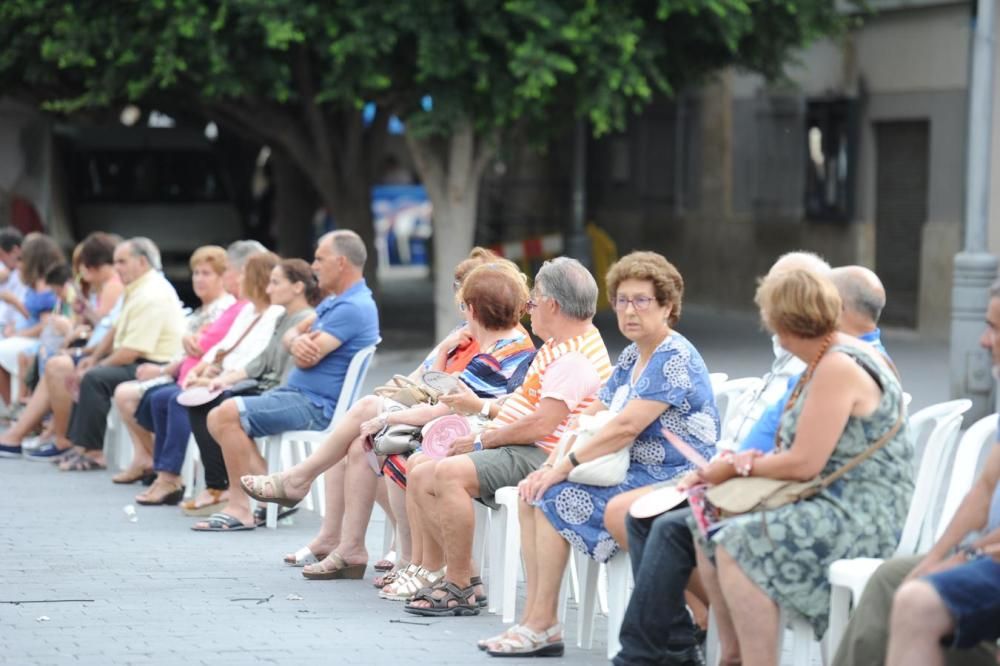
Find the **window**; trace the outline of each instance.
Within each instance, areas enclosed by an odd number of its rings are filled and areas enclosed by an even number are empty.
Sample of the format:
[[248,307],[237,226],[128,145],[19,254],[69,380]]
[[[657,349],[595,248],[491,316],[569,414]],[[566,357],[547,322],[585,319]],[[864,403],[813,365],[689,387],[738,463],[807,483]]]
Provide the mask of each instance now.
[[82,202],[126,203],[197,203],[227,201],[228,197],[222,185],[216,160],[210,152],[191,150],[157,151],[146,150],[88,150],[74,153],[73,159],[78,200]]
[[845,99],[809,101],[807,105],[806,124],[806,157],[805,208],[807,218],[816,220],[849,221],[853,213],[853,187],[856,164],[856,135],[857,101]]

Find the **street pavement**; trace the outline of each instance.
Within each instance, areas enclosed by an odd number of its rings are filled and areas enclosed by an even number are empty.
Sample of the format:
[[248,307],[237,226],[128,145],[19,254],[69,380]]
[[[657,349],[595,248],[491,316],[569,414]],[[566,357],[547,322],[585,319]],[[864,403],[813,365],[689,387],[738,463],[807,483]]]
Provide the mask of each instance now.
[[[60,473],[52,465],[0,459],[4,511],[0,512],[0,664],[211,664],[298,663],[365,664],[418,663],[463,664],[486,663],[490,658],[476,650],[475,641],[503,629],[498,617],[486,614],[471,618],[426,619],[404,614],[399,604],[376,598],[370,568],[364,581],[307,582],[298,569],[283,566],[281,556],[306,544],[317,528],[318,516],[304,510],[278,529],[226,534],[194,533],[187,528],[192,521],[173,507],[137,507],[134,523],[125,511],[139,487],[113,486],[107,473]],[[762,374],[770,362],[770,343],[754,317],[687,306],[679,329],[700,349],[710,370],[736,377]],[[947,398],[947,347],[941,342],[921,339],[910,332],[887,332],[885,341],[914,397],[912,410]],[[379,350],[366,384],[370,389],[397,372],[409,372],[425,354],[428,331],[396,327],[385,330],[393,346]],[[567,657],[545,663],[604,664],[604,618],[598,617],[593,650],[575,648],[575,609],[567,617]],[[381,512],[377,509],[367,536],[372,563],[381,556],[383,528]],[[613,354],[625,346],[609,315],[598,318]]]

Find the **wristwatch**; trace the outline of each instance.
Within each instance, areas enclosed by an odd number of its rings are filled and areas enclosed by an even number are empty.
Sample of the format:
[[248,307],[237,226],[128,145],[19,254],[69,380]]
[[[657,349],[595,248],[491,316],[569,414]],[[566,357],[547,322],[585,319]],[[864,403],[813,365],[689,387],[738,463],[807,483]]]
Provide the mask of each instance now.
[[486,419],[490,419],[491,405],[491,400],[484,400],[480,412],[480,416]]
[[473,451],[482,451],[484,447],[481,436],[477,434],[473,443]]
[[984,549],[975,547],[968,545],[959,547],[959,552],[964,555],[966,561],[970,561],[976,559],[985,555]]

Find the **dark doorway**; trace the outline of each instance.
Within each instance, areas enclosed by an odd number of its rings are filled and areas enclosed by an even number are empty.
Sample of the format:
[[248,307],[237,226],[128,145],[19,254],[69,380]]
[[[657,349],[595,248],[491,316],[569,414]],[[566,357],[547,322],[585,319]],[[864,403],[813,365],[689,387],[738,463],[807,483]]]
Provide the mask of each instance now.
[[883,282],[887,293],[887,304],[882,317],[883,324],[916,328],[918,309],[922,228],[927,220],[929,145],[929,123],[925,121],[906,121],[902,122],[883,122],[875,124],[877,165],[876,178],[876,270]]

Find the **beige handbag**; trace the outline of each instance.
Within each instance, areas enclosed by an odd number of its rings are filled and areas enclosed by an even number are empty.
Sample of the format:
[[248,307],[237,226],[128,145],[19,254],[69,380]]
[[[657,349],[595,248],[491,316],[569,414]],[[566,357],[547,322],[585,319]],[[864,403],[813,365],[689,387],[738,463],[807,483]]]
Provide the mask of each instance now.
[[436,404],[442,392],[426,385],[415,382],[405,375],[394,375],[387,384],[376,388],[373,393],[377,396],[390,399],[406,407],[410,407],[420,404]]

